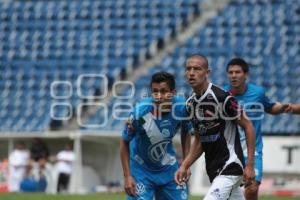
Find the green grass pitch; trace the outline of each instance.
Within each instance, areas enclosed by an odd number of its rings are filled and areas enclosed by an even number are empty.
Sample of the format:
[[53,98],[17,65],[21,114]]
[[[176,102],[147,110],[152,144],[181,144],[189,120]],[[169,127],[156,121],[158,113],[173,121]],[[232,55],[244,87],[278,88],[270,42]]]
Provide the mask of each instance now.
[[[123,194],[101,194],[81,195],[55,195],[35,194],[0,194],[0,199],[3,200],[125,200],[126,198],[127,197]],[[261,197],[258,199],[263,200],[300,200],[300,197]],[[203,198],[199,197],[190,197],[189,200],[200,200]]]

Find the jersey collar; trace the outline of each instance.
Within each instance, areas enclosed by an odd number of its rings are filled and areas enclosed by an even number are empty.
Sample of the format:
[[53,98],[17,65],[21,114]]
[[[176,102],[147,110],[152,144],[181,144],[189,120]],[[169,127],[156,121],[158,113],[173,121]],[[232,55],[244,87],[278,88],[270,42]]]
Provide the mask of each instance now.
[[238,94],[235,90],[234,91],[232,87],[230,87],[230,92],[229,90],[230,94],[230,95],[235,96],[243,95],[247,92],[248,88],[248,83],[245,83],[245,87],[246,87],[244,92],[242,94]]
[[194,91],[193,95],[196,102],[200,102],[210,93],[212,85],[212,83],[209,83],[208,87],[204,94],[201,96],[199,97],[201,98],[197,98],[196,94]]

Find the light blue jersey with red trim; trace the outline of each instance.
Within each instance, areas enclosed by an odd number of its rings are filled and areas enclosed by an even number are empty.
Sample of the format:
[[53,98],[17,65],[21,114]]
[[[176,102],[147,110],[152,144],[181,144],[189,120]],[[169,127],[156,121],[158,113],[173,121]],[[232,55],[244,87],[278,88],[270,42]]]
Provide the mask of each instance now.
[[[230,88],[232,87],[228,86],[228,85],[224,87],[224,89],[231,92],[233,96],[237,99],[238,102],[242,107],[244,111],[250,119],[252,122],[255,130],[256,138],[255,156],[263,155],[262,154],[263,144],[262,137],[262,133],[261,128],[265,110],[271,109],[275,103],[270,100],[266,95],[265,89],[264,88],[251,83],[247,83],[246,86],[246,91],[242,94],[235,94],[235,91]],[[245,134],[243,129],[239,127],[240,137],[241,142],[243,150],[244,150],[244,156],[247,157],[247,151]]]

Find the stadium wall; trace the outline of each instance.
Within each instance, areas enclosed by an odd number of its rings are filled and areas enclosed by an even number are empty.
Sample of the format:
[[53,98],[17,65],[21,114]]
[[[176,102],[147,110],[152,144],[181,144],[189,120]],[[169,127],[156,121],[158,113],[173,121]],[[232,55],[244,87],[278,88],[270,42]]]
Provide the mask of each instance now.
[[[7,157],[9,152],[12,148],[14,141],[20,139],[24,140],[28,144],[33,137],[40,137],[48,144],[52,155],[56,154],[63,146],[66,141],[70,139],[74,141],[74,149],[77,156],[71,181],[70,193],[102,192],[122,189],[123,179],[122,171],[119,156],[119,141],[120,133],[116,132],[88,132],[77,132],[49,132],[41,134],[1,134],[0,139],[1,159]],[[300,184],[300,137],[292,136],[281,137],[277,136],[264,137],[264,178],[261,189],[261,193],[266,194],[273,194],[282,190],[292,191],[299,194],[300,189],[295,186]],[[192,166],[192,176],[190,182],[190,192],[194,195],[204,195],[207,191],[210,185],[205,170],[205,166],[204,155]],[[178,136],[175,140],[176,146],[180,145]],[[280,179],[280,184],[277,183]]]

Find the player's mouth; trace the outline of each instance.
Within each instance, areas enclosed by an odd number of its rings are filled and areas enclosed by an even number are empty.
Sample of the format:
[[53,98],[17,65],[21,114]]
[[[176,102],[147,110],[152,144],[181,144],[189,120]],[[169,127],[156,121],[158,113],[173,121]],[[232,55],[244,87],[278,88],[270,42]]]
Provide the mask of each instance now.
[[156,102],[154,103],[158,105],[162,103],[162,101],[160,100],[156,100],[156,98],[154,102]]
[[238,84],[238,80],[231,80],[232,85],[234,85]]
[[193,78],[190,78],[188,79],[189,83],[193,84],[197,81]]

